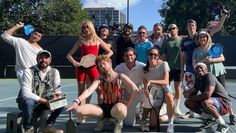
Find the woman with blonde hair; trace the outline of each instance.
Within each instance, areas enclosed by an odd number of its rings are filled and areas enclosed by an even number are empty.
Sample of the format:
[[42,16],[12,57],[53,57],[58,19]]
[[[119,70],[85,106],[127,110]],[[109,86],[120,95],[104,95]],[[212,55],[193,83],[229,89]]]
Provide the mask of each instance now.
[[[85,20],[81,22],[80,26],[79,39],[67,55],[67,59],[72,63],[76,70],[76,76],[78,84],[78,97],[85,89],[85,76],[87,75],[92,83],[99,75],[96,65],[91,66],[87,68],[81,66],[80,61],[83,56],[85,56],[89,54],[95,55],[97,58],[98,54],[99,46],[105,50],[107,54],[108,57],[110,57],[113,53],[109,46],[97,36],[96,31],[93,24],[90,20]],[[75,52],[79,50],[80,48],[81,52],[79,60],[79,61],[74,59],[73,55]],[[85,104],[85,101],[81,101],[81,104]]]

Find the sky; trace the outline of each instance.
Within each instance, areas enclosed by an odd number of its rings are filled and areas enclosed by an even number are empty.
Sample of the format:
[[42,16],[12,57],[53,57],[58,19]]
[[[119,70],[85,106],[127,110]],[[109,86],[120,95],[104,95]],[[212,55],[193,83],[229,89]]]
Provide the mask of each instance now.
[[[162,0],[129,0],[129,22],[133,24],[134,28],[134,30],[137,30],[140,25],[144,25],[147,29],[147,30],[151,31],[154,24],[156,23],[160,23],[162,19],[159,14],[157,10],[161,8]],[[99,7],[116,7],[114,8],[122,11],[126,16],[127,12],[127,0],[81,0],[82,3],[84,8]]]

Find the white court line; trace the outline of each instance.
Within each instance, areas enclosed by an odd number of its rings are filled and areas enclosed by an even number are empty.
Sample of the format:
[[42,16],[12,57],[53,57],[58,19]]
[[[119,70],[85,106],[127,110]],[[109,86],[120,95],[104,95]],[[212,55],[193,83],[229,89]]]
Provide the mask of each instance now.
[[[8,97],[10,98],[1,99],[0,102],[9,100],[17,98],[15,97]],[[65,88],[66,87],[76,85],[74,84],[70,84],[68,85],[62,86],[61,89]],[[65,92],[68,93],[70,92]],[[74,91],[73,93],[75,93]],[[76,91],[76,93],[77,93],[77,92]]]

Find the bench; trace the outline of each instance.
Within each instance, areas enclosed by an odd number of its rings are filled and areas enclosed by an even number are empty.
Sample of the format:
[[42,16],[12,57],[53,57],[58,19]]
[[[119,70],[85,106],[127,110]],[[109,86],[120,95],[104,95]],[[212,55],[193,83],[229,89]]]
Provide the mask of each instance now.
[[[6,133],[23,133],[24,131],[22,124],[23,123],[22,120],[22,112],[20,111],[15,111],[17,112],[13,112],[7,113],[7,118],[6,129]],[[48,115],[50,112],[50,110],[45,110],[41,115],[37,122],[34,122],[33,124],[35,133],[37,133],[37,132],[39,128],[43,129],[46,125],[46,121],[48,117]]]

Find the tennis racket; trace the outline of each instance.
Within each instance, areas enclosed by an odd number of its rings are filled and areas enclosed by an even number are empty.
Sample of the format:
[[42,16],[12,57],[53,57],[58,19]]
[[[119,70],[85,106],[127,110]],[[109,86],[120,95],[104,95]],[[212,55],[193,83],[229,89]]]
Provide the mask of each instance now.
[[31,36],[32,32],[34,31],[34,27],[30,24],[26,24],[28,25],[24,25],[23,30],[23,31],[26,37],[27,35],[27,37]]
[[66,133],[76,133],[77,131],[76,127],[76,123],[72,120],[72,112],[70,109],[69,114],[69,119],[66,124]]
[[223,46],[219,43],[217,43],[213,45],[212,46],[208,51],[208,53],[212,58],[216,58],[220,57],[224,50]]
[[88,68],[96,65],[95,60],[96,60],[96,56],[93,54],[88,54],[84,56],[83,56],[80,61],[79,64],[79,68],[81,66],[85,68]]
[[[150,84],[148,87],[148,89],[151,95],[150,94],[148,100],[157,117],[156,116],[157,120],[157,132],[160,132],[160,126],[159,115],[161,107],[164,101],[165,95],[164,88],[159,85],[155,84]],[[150,118],[150,122],[152,125],[152,122]],[[158,108],[158,111],[156,111],[156,108]]]
[[194,87],[195,81],[195,74],[190,72],[185,72],[183,78],[182,83],[182,87],[184,90],[188,90]]
[[151,94],[149,97],[150,103],[154,108],[159,108],[161,107],[164,100],[164,95],[165,97],[164,90],[160,85],[154,84],[150,84],[148,87],[148,89]]

